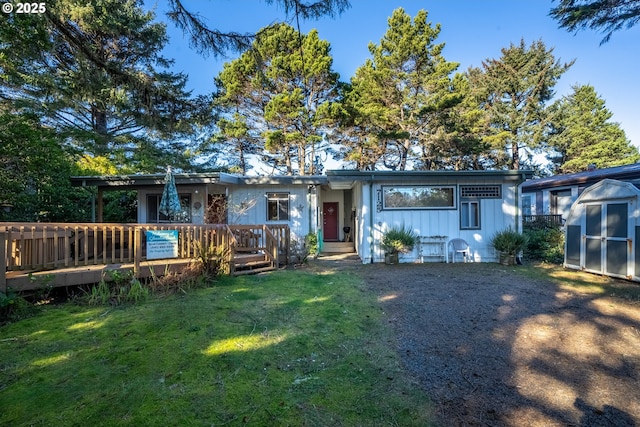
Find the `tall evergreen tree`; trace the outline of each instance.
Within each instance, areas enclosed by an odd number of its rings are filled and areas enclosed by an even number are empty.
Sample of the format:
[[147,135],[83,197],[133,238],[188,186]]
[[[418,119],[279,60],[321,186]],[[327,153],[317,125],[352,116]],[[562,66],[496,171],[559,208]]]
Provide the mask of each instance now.
[[87,219],[83,214],[83,209],[88,209],[88,194],[83,194],[72,187],[68,178],[76,171],[73,161],[60,147],[53,130],[42,126],[38,117],[30,112],[12,108],[4,101],[0,106],[0,202],[0,221],[69,221]]
[[[247,33],[243,34],[234,31],[228,32],[209,27],[207,22],[196,12],[189,10],[181,0],[169,0],[169,11],[168,16],[174,23],[188,35],[192,46],[200,53],[204,55],[211,54],[215,56],[224,56],[228,51],[242,52],[250,48],[257,34]],[[315,0],[311,1],[297,0],[266,0],[266,4],[274,4],[282,9],[285,14],[284,22],[317,19],[323,16],[328,16],[332,17],[340,14],[350,7],[350,2],[346,0]]]
[[[489,144],[481,137],[486,134],[488,124],[487,115],[479,106],[476,99],[472,96],[469,82],[465,75],[456,74],[452,81],[453,92],[457,97],[450,107],[442,109],[435,115],[427,131],[430,144],[421,146],[422,150],[417,160],[419,169],[434,169],[477,170],[485,168],[484,156],[490,149]],[[458,103],[457,99],[462,99]]]
[[[547,103],[554,95],[553,88],[560,77],[574,62],[563,64],[553,56],[553,49],[547,49],[542,40],[532,43],[528,48],[523,40],[518,44],[502,49],[502,56],[498,59],[488,59],[482,62],[482,68],[471,68],[468,73],[472,88],[482,109],[489,115],[490,131],[485,140],[493,147],[492,155],[495,166],[518,170],[521,166],[521,150],[535,150],[545,138],[545,130],[548,125]],[[505,150],[510,154],[505,157]]]
[[194,112],[205,105],[191,99],[185,90],[186,76],[167,71],[170,62],[159,54],[167,40],[164,25],[153,23],[154,14],[142,11],[140,0],[102,0],[88,3],[80,0],[58,0],[47,3],[46,14],[32,16],[14,14],[8,17],[7,25],[0,27],[0,68],[5,75],[0,87],[0,96],[19,106],[24,106],[40,114],[48,125],[57,130],[59,137],[70,147],[95,156],[110,156],[114,163],[130,163],[139,158],[138,168],[156,167],[158,152],[163,152],[162,142],[169,143],[176,135],[192,132]]
[[573,32],[588,28],[598,30],[600,28],[605,35],[601,43],[605,43],[609,41],[613,33],[624,28],[630,28],[637,24],[640,20],[640,1],[636,0],[559,0],[557,5],[551,9],[550,15],[558,21],[561,27]]
[[[388,30],[378,44],[368,45],[372,58],[357,70],[351,82],[353,88],[354,112],[362,116],[362,123],[368,123],[366,140],[375,141],[385,147],[381,159],[384,166],[391,169],[404,170],[416,159],[416,149],[420,154],[420,167],[430,169],[434,167],[437,154],[429,128],[436,125],[440,112],[461,102],[462,98],[452,83],[451,75],[458,67],[457,63],[446,61],[442,54],[444,44],[435,44],[441,28],[428,22],[428,13],[421,9],[413,20],[401,7],[394,11],[388,22]],[[354,146],[352,150],[359,151],[360,147]]]
[[554,107],[557,117],[554,121],[554,133],[549,142],[550,146],[559,154],[555,160],[558,165],[558,173],[569,173],[583,171],[592,163],[599,168],[617,166],[634,163],[640,161],[640,154],[635,146],[631,145],[624,132],[617,123],[611,121],[613,114],[606,108],[604,100],[598,96],[593,86],[587,85],[573,86],[572,94],[563,98],[556,103]]
[[279,24],[262,31],[250,50],[237,59],[225,65],[217,80],[218,89],[217,104],[227,109],[224,119],[228,121],[233,114],[236,123],[246,122],[253,133],[243,135],[244,140],[261,135],[264,139],[264,160],[283,172],[291,175],[297,171],[300,175],[318,173],[316,159],[320,145],[324,144],[323,137],[333,125],[337,99],[338,75],[332,71],[332,61],[328,42],[320,40],[315,30],[304,36],[287,24]]

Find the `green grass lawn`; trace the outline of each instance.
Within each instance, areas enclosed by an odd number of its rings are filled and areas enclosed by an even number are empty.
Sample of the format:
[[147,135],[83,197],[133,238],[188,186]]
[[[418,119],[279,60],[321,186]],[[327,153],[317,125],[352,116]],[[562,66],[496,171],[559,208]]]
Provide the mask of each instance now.
[[327,274],[310,270],[282,271],[260,276],[220,279],[210,287],[168,297],[153,297],[140,305],[120,307],[88,307],[71,304],[45,307],[34,317],[0,327],[0,425],[23,426],[137,425],[156,426],[244,425],[263,426],[422,426],[430,424],[428,399],[402,371],[392,343],[393,338],[374,296],[364,291],[359,277],[347,273]]

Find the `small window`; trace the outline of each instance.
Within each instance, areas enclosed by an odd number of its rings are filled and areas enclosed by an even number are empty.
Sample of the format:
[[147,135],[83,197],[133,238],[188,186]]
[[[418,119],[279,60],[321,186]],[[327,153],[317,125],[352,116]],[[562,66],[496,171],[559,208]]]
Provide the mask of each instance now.
[[465,200],[460,202],[460,215],[461,229],[480,229],[480,202],[477,200]]
[[267,193],[267,220],[272,221],[285,221],[289,220],[289,193]]
[[455,208],[454,193],[454,187],[416,186],[385,186],[382,188],[383,198],[383,205],[384,209],[426,209]]
[[523,195],[522,198],[522,211],[523,215],[532,215],[532,197],[529,195]]

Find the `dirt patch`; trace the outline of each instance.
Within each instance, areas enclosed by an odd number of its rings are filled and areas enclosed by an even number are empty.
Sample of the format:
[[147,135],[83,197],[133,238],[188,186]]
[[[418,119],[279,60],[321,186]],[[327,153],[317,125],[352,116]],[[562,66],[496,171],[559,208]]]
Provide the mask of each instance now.
[[442,425],[451,426],[489,425],[494,426],[640,426],[640,304],[619,299],[563,290],[552,283],[524,277],[509,267],[491,263],[457,264],[346,265],[347,261],[334,260],[325,265],[352,269],[365,279],[366,287],[374,292],[396,334],[398,351],[407,370],[431,397]]

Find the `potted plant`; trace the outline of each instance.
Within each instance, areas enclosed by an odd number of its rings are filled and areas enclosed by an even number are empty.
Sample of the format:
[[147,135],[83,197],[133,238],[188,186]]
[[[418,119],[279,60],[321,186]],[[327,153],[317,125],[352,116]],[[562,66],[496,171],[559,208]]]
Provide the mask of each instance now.
[[528,242],[528,237],[525,235],[514,230],[510,227],[504,230],[496,232],[490,241],[490,245],[494,247],[500,254],[500,263],[507,265],[514,265],[516,257],[520,252],[524,250]]
[[398,253],[407,253],[413,250],[414,246],[416,243],[418,236],[411,228],[407,227],[403,224],[402,226],[394,226],[385,231],[382,237],[381,246],[385,253],[385,263],[389,264],[398,263]]

